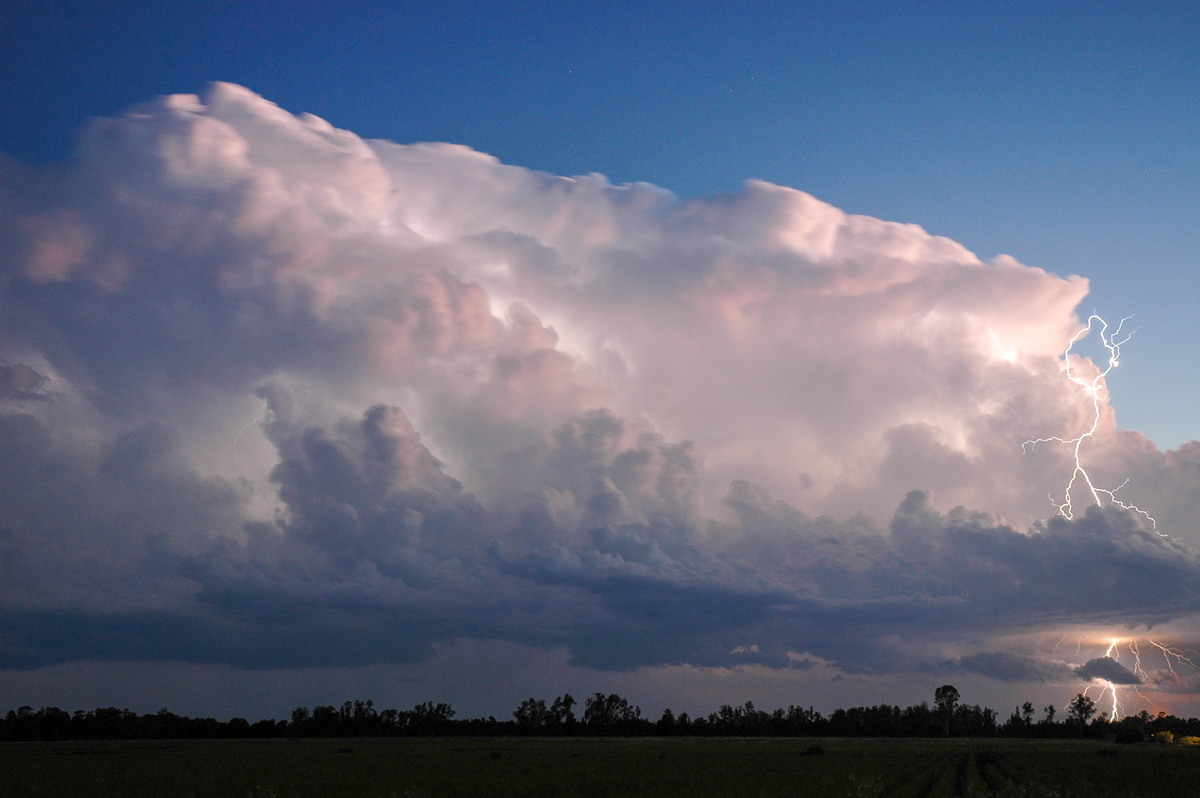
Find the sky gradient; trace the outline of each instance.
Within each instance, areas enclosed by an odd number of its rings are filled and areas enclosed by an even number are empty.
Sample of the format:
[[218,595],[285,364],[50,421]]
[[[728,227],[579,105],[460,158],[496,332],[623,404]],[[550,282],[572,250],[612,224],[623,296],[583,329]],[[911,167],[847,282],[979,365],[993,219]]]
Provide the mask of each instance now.
[[[1064,703],[1079,690],[1115,682],[1130,707],[1197,713],[1195,674],[1148,641],[1191,650],[1198,636],[1200,448],[1189,398],[1197,383],[1194,252],[1197,10],[1186,5],[1006,4],[1003,11],[963,11],[947,4],[829,6],[662,4],[651,14],[632,5],[355,4],[333,16],[312,4],[281,13],[249,4],[108,4],[52,16],[33,3],[4,35],[0,229],[10,244],[0,262],[0,702],[284,716],[292,705],[368,697],[385,706],[445,699],[467,714],[506,714],[528,695],[621,691],[645,707],[707,712],[722,703],[845,705],[930,700],[934,686],[952,681],[972,704]],[[1063,369],[1063,350],[1094,309],[1134,330],[1096,403]],[[1082,434],[1096,424],[1081,453],[1090,477],[1155,518],[1077,499],[1073,518],[1055,513],[1074,467],[1070,445],[1023,441]],[[1105,366],[1095,333],[1070,363],[1087,380]]]

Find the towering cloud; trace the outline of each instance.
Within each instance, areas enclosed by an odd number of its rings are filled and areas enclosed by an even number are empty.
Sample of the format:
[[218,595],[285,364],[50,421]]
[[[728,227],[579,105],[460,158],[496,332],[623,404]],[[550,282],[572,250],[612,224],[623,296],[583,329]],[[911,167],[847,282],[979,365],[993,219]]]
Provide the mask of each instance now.
[[[1092,399],[1060,371],[1088,284],[999,257],[990,262],[918,227],[847,214],[797,190],[751,181],[738,193],[683,202],[653,186],[530,172],[459,145],[368,142],[310,115],[294,116],[241,87],[215,83],[204,96],[169,96],[88,126],[70,163],[44,168],[3,161],[0,169],[0,405],[0,666],[25,668],[74,659],[171,659],[272,668],[420,660],[440,641],[495,640],[566,649],[575,662],[598,668],[732,664],[752,653],[771,668],[818,660],[844,673],[954,667],[1003,679],[1078,678],[1056,657],[991,649],[1039,630],[1191,624],[1200,587],[1199,532],[1189,508],[1200,482],[1198,443],[1163,454],[1137,433],[1119,429],[1107,403],[1085,458],[1096,477],[1156,511],[1160,527],[1111,507],[1045,521],[1073,468],[1069,450],[1048,444],[1023,455],[1022,440],[1080,433],[1092,424]],[[1116,663],[1092,658],[1075,673],[1112,680]]]

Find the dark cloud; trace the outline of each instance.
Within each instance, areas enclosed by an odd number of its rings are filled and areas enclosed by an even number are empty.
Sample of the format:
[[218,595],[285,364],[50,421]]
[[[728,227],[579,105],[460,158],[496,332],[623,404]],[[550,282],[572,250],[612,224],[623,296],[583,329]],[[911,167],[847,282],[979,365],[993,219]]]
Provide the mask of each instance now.
[[952,669],[958,669],[1007,682],[1043,682],[1063,679],[1072,670],[1062,662],[1051,662],[1027,655],[1008,652],[990,651],[962,657],[945,664]]
[[1116,685],[1139,685],[1143,683],[1141,677],[1131,671],[1110,657],[1104,657],[1094,658],[1074,669],[1074,673],[1087,681],[1093,681],[1098,680],[1110,682]]

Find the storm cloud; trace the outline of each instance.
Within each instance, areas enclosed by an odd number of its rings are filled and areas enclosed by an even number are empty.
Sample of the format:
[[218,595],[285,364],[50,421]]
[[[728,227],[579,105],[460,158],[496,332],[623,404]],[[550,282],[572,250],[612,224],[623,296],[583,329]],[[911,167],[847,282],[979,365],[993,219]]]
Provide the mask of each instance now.
[[[203,96],[164,97],[85,128],[72,161],[52,167],[0,163],[0,319],[0,668],[31,668],[76,660],[177,660],[257,669],[422,661],[438,644],[482,639],[566,650],[579,666],[623,672],[645,666],[730,666],[753,654],[767,668],[818,661],[843,673],[897,673],[952,667],[1006,681],[1069,676],[1062,661],[991,648],[990,637],[1108,626],[1132,628],[1194,621],[1200,587],[1194,500],[1200,485],[1200,443],[1161,453],[1139,433],[1120,429],[1107,403],[1085,457],[1096,479],[1155,512],[1159,526],[1114,506],[1050,518],[1073,467],[1068,446],[1021,451],[1024,439],[1079,434],[1091,424],[1092,399],[1063,376],[1061,358],[1089,286],[1001,256],[989,261],[919,227],[848,214],[798,190],[752,181],[737,193],[683,201],[654,186],[532,172],[459,145],[369,142],[307,114],[294,116],[240,86],[213,84]],[[1077,674],[1122,682],[1106,659],[1090,659]]]
[[1075,673],[1087,681],[1100,680],[1105,681],[1118,685],[1142,685],[1142,680],[1139,676],[1123,666],[1115,660],[1108,656],[1092,659],[1075,669]]

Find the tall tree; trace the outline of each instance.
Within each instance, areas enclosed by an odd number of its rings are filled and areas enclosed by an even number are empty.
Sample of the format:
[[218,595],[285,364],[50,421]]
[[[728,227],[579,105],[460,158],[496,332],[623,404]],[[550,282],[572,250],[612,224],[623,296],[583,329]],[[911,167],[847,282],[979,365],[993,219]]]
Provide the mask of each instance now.
[[944,718],[944,730],[946,735],[949,736],[950,730],[950,722],[955,709],[958,704],[960,697],[959,691],[953,685],[943,685],[935,690],[935,705]]
[[569,693],[567,693],[555,699],[550,709],[551,722],[557,725],[569,725],[574,724],[576,720],[573,709],[577,702]]
[[1088,720],[1096,711],[1094,700],[1080,692],[1068,705],[1068,717],[1078,724],[1080,736],[1083,736],[1085,727]]
[[545,725],[550,721],[551,715],[544,700],[531,697],[521,702],[520,706],[512,713],[520,729],[527,731],[533,731]]

